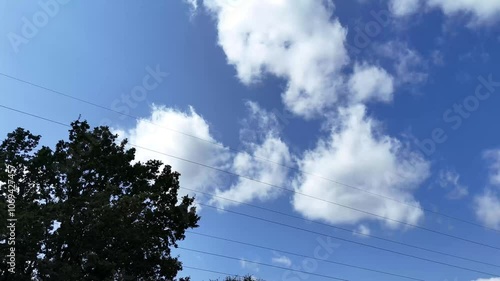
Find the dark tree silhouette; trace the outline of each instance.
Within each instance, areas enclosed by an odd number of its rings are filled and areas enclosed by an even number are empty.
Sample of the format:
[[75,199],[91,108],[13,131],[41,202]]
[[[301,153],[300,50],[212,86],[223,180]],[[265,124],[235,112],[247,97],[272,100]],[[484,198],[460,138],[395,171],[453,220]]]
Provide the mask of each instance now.
[[[179,174],[159,161],[134,162],[135,149],[126,149],[126,141],[117,142],[117,136],[112,134],[107,126],[91,129],[87,122],[74,121],[71,127],[68,140],[58,142],[54,149],[45,146],[39,147],[40,137],[20,128],[9,134],[0,146],[0,182],[8,183],[9,179],[19,188],[15,198],[16,235],[15,240],[15,273],[9,272],[7,254],[12,246],[7,244],[9,232],[5,224],[8,218],[7,205],[12,199],[4,186],[0,190],[0,280],[173,280],[183,266],[177,257],[171,257],[171,247],[177,247],[177,241],[185,239],[185,230],[196,227],[199,219],[193,206],[193,198],[185,196],[178,200]],[[15,168],[7,172],[10,166]]]

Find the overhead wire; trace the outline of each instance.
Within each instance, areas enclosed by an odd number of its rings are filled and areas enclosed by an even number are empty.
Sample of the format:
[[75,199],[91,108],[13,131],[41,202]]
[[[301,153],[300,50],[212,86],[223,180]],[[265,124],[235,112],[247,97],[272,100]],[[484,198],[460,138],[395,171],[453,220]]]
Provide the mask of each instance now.
[[378,236],[372,234],[368,234],[342,227],[327,223],[321,222],[295,215],[264,207],[253,204],[247,203],[224,197],[215,194],[192,189],[181,186],[180,188],[197,194],[203,194],[214,198],[218,198],[241,205],[249,206],[250,207],[285,216],[328,227],[350,233],[391,243],[408,247],[432,253],[450,257],[489,266],[500,268],[500,265],[490,263],[469,258],[439,251],[399,241]]
[[[484,274],[490,276],[498,276],[498,274],[495,274],[473,269],[434,260],[413,255],[389,249],[355,241],[318,232],[282,223],[246,214],[220,208],[210,205],[202,203],[198,203],[199,205],[238,215],[282,226],[310,233],[321,235],[345,242],[354,244],[379,250],[388,252],[421,260],[446,266],[464,270],[467,271]],[[71,127],[70,125],[47,118],[42,117],[38,115],[29,113],[0,104],[0,107],[6,109],[27,115],[44,120],[49,122],[67,127]],[[138,146],[130,145],[136,147]],[[157,152],[163,154],[165,153]],[[185,159],[187,161],[191,161],[189,160]]]
[[[357,190],[386,200],[390,200],[410,207],[418,209],[424,212],[454,220],[463,223],[500,233],[500,229],[495,228],[468,220],[464,219],[441,212],[426,208],[413,204],[385,195],[374,192],[335,180],[303,170],[299,168],[289,166],[285,164],[268,159],[264,157],[253,155],[252,157],[256,159],[284,167],[284,168],[315,177],[334,183],[338,185]],[[231,147],[227,147],[215,141],[203,138],[187,133],[157,124],[148,120],[142,119],[140,117],[129,114],[83,99],[71,95],[19,78],[0,72],[0,75],[10,79],[16,81],[35,87],[39,88],[46,91],[83,103],[136,120],[137,121],[141,120],[150,124],[197,140],[228,149],[234,152],[240,152],[242,151]]]
[[271,220],[264,218],[230,210],[225,209],[202,203],[198,202],[199,205],[210,208],[236,215],[253,219],[276,225],[282,226],[300,231],[317,235],[320,235],[344,242],[378,250],[390,253],[428,262],[438,264],[463,270],[483,274],[488,276],[495,277],[500,274],[482,271],[448,263],[436,260],[418,256],[382,247],[372,245],[328,234],[295,226]]
[[299,257],[311,259],[322,262],[358,269],[371,272],[392,276],[407,279],[421,281],[425,281],[425,280],[413,277],[402,275],[384,271],[354,265],[346,263],[339,262],[316,258],[311,256],[296,253],[288,251],[264,246],[251,243],[244,242],[222,237],[211,235],[190,231],[185,231],[188,233],[201,236],[219,240],[236,244],[239,244],[261,249],[268,250]]
[[[344,208],[362,213],[379,218],[384,220],[393,222],[425,231],[446,237],[451,238],[480,246],[497,250],[500,250],[500,247],[480,242],[450,234],[414,224],[409,223],[394,219],[384,216],[352,207],[332,201],[306,194],[292,189],[269,183],[233,172],[231,171],[215,167],[177,156],[141,146],[131,143],[128,144],[132,147],[137,148],[152,152],[189,163],[210,169],[255,182],[280,189],[292,193],[327,203]],[[0,104],[0,107],[37,118],[57,124],[69,127],[71,126],[69,125],[33,114]]]
[[[293,272],[295,272],[307,274],[313,276],[320,277],[328,279],[345,281],[349,281],[348,279],[338,278],[338,277],[320,274],[289,268],[273,265],[271,264],[254,261],[244,260],[246,262],[262,266],[279,269],[286,270]],[[237,257],[233,257],[225,255],[204,251],[193,249],[182,247],[178,247],[178,249],[181,249],[187,251],[199,253],[212,256],[228,259],[232,260],[241,261],[242,259]]]

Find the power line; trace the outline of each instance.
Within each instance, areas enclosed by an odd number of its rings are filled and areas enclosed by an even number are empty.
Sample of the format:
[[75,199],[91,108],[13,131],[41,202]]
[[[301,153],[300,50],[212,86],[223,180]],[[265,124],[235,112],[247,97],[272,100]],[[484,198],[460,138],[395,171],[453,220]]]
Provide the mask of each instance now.
[[[294,272],[309,274],[310,275],[324,278],[328,279],[346,281],[350,281],[347,279],[337,278],[337,277],[319,274],[303,271],[288,268],[279,266],[272,265],[270,264],[253,261],[243,260],[246,262],[254,264],[273,268],[287,270]],[[232,257],[224,255],[209,252],[192,249],[182,247],[178,247],[178,249],[204,254],[223,258],[228,259],[239,261],[241,261],[241,258]]]
[[23,111],[19,110],[6,106],[0,104],[0,107],[6,109],[23,114],[40,119],[57,124],[63,126],[72,128],[71,127],[71,126],[67,124],[50,119],[42,117],[38,115],[33,114]]
[[[457,221],[474,226],[479,227],[500,233],[500,229],[498,229],[474,222],[433,210],[416,205],[391,197],[341,182],[294,167],[262,157],[254,155],[253,158],[284,167],[285,168],[307,175],[313,176],[336,184],[342,186],[357,190],[374,196],[399,203],[429,213]],[[199,137],[177,130],[154,123],[136,116],[121,112],[83,99],[48,88],[13,76],[4,73],[0,73],[4,77],[39,88],[52,93],[90,105],[98,108],[124,116],[138,121],[141,120],[152,125],[201,141],[214,145],[228,149],[234,152],[241,152],[240,150],[225,146],[217,142]]]
[[[159,154],[186,162],[231,175],[246,179],[272,187],[313,199],[341,207],[362,213],[382,219],[404,225],[409,226],[443,236],[455,239],[489,248],[497,250],[500,250],[500,247],[491,245],[465,238],[453,235],[432,229],[401,221],[393,219],[380,215],[359,209],[310,195],[288,188],[272,184],[226,170],[215,167],[194,161],[148,148],[129,143],[130,146]],[[35,115],[31,114],[2,105],[0,107],[45,120],[61,125],[62,123]],[[62,125],[67,127],[70,125]]]
[[[355,244],[388,252],[421,260],[429,262],[443,265],[460,269],[472,272],[484,274],[490,276],[496,276],[499,274],[494,274],[463,267],[430,259],[420,257],[413,255],[400,252],[380,247],[367,244],[346,239],[322,233],[293,226],[281,223],[250,215],[224,209],[201,203],[197,203],[200,205],[234,214],[251,218],[274,224],[279,225],[298,230],[319,235],[321,235],[349,243]],[[41,117],[37,115],[28,113],[2,105],[0,107],[31,116],[50,122],[61,125],[66,127],[70,127],[72,126],[63,123],[46,118]],[[157,153],[164,154],[159,152]]]
[[130,146],[138,148],[173,158],[179,160],[214,170],[220,172],[246,179],[262,184],[306,197],[317,200],[337,206],[355,211],[379,218],[385,220],[395,222],[404,225],[409,226],[436,234],[455,239],[493,249],[500,250],[500,247],[495,246],[465,238],[453,235],[432,229],[401,221],[352,207],[307,194],[292,189],[269,183],[246,176],[233,172],[208,165],[187,159],[166,153],[144,147],[134,144],[130,143]]
[[262,221],[269,223],[286,227],[305,232],[332,238],[338,240],[345,242],[379,250],[399,255],[442,265],[459,269],[477,273],[483,274],[494,277],[498,276],[498,274],[495,274],[477,270],[468,268],[439,261],[401,252],[360,242],[355,241],[319,232],[282,223],[255,216],[250,215],[234,211],[228,210],[210,205],[198,202],[199,205],[233,214]]
[[184,187],[179,187],[182,189],[201,194],[203,194],[217,198],[244,205],[254,208],[281,215],[293,218],[298,219],[320,225],[326,226],[331,228],[340,230],[345,232],[352,233],[379,240],[405,246],[408,247],[433,253],[451,257],[467,261],[485,265],[500,268],[500,265],[493,264],[464,257],[435,250],[398,241],[370,234],[367,234],[341,227],[326,223],[316,221],[298,216],[279,211],[272,209],[259,206],[252,204],[239,201],[219,196],[215,194],[192,189]]
[[398,277],[406,279],[421,281],[425,281],[425,280],[407,276],[397,274],[378,270],[353,265],[345,263],[338,262],[321,259],[301,254],[291,252],[277,249],[245,242],[233,240],[231,239],[205,234],[189,231],[185,231],[188,233],[224,241],[239,244],[261,249],[273,251],[305,258],[314,259],[312,260],[321,261],[327,263],[345,266],[362,270],[372,272]]

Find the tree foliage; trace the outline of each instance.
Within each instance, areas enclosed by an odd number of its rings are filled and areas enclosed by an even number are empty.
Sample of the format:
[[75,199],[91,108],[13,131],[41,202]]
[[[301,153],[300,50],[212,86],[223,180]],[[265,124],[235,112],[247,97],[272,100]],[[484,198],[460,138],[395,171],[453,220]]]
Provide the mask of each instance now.
[[[151,160],[144,163],[135,161],[135,150],[126,148],[126,140],[118,144],[117,137],[106,127],[90,128],[87,122],[74,121],[69,132],[69,139],[59,141],[53,149],[46,146],[39,147],[40,136],[33,135],[30,131],[20,128],[9,134],[0,146],[0,182],[8,183],[9,175],[19,189],[15,199],[16,233],[15,243],[16,257],[16,274],[8,273],[6,253],[10,247],[6,242],[9,235],[5,226],[7,219],[7,195],[3,186],[0,192],[0,280],[173,280],[182,266],[178,258],[171,256],[171,248],[177,246],[177,242],[185,238],[185,230],[196,227],[199,219],[193,206],[194,198],[185,196],[178,200],[179,173],[172,171],[171,167],[156,160]],[[7,172],[7,166],[14,166],[14,171]]]

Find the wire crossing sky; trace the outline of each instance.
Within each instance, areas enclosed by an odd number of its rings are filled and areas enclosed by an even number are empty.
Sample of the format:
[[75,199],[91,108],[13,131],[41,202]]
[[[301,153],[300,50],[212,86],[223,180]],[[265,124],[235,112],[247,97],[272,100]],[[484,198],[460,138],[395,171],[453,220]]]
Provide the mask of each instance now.
[[0,0],[0,51],[0,133],[5,136],[20,126],[42,136],[41,144],[53,147],[58,140],[67,138],[68,124],[80,117],[92,126],[107,125],[136,150],[136,161],[159,159],[180,173],[181,195],[195,195],[201,224],[173,252],[185,264],[181,276],[191,275],[191,280],[208,280],[233,275],[284,281],[321,280],[440,280],[497,281],[500,277],[500,134],[495,125],[500,115],[500,61],[499,40],[500,2],[487,0],[329,1],[289,0],[201,0],[122,2],[44,0],[20,3]]
[[[311,175],[334,183],[343,186],[357,190],[382,198],[396,202],[419,209],[423,211],[454,220],[494,231],[500,233],[500,230],[480,224],[449,215],[443,213],[407,203],[399,200],[379,194],[371,192],[367,190],[346,184],[318,175],[292,167],[287,166],[281,163],[272,161],[272,160],[254,155],[252,159],[265,161],[277,165],[285,167],[285,168],[294,170],[304,174]],[[40,88],[47,91],[91,105],[98,108],[122,115],[135,120],[140,120],[140,117],[131,115],[102,106],[89,101],[56,91],[12,76],[0,72],[0,75],[26,84]],[[179,131],[150,122],[148,122],[149,124],[168,130],[205,142],[218,146],[223,146],[216,142]],[[241,151],[228,147],[226,148],[235,152],[239,152]]]
[[[249,218],[256,219],[261,221],[291,228],[297,230],[315,234],[323,235],[326,237],[366,247],[372,248],[391,253],[408,257],[442,265],[482,274],[489,276],[495,276],[495,274],[477,270],[426,258],[416,256],[409,254],[375,246],[321,233],[270,220],[265,219],[250,215],[227,210],[202,203],[197,203],[201,206],[212,208],[217,210],[231,213]],[[0,107],[6,109],[27,115],[70,128],[71,126],[63,123],[18,110],[2,105]],[[347,266],[351,267],[398,277],[403,277],[407,279],[422,280],[411,277],[409,277],[387,272],[383,272],[371,269],[363,268],[352,264]],[[223,255],[180,247],[178,249],[220,257],[228,259],[238,260],[238,258],[225,256]],[[342,279],[331,276],[327,276],[303,271],[292,270],[292,271],[309,274],[324,278],[338,280],[348,280],[346,279]],[[281,269],[287,269],[279,266],[252,261],[245,261],[255,264]],[[472,243],[493,248],[495,247],[471,241]],[[482,263],[486,265],[493,265],[490,264],[473,260],[468,260],[478,263]],[[359,233],[364,236],[370,236],[370,235]],[[138,147],[138,148],[147,149],[147,148]],[[446,254],[445,255],[453,256],[454,255]],[[492,266],[499,267],[496,264]],[[241,241],[237,243],[243,244]],[[137,147],[131,144],[132,147]],[[277,251],[280,252],[287,252],[285,251]],[[464,239],[459,240],[468,241]],[[221,239],[227,241],[227,239]],[[467,260],[466,258],[460,258]]]

